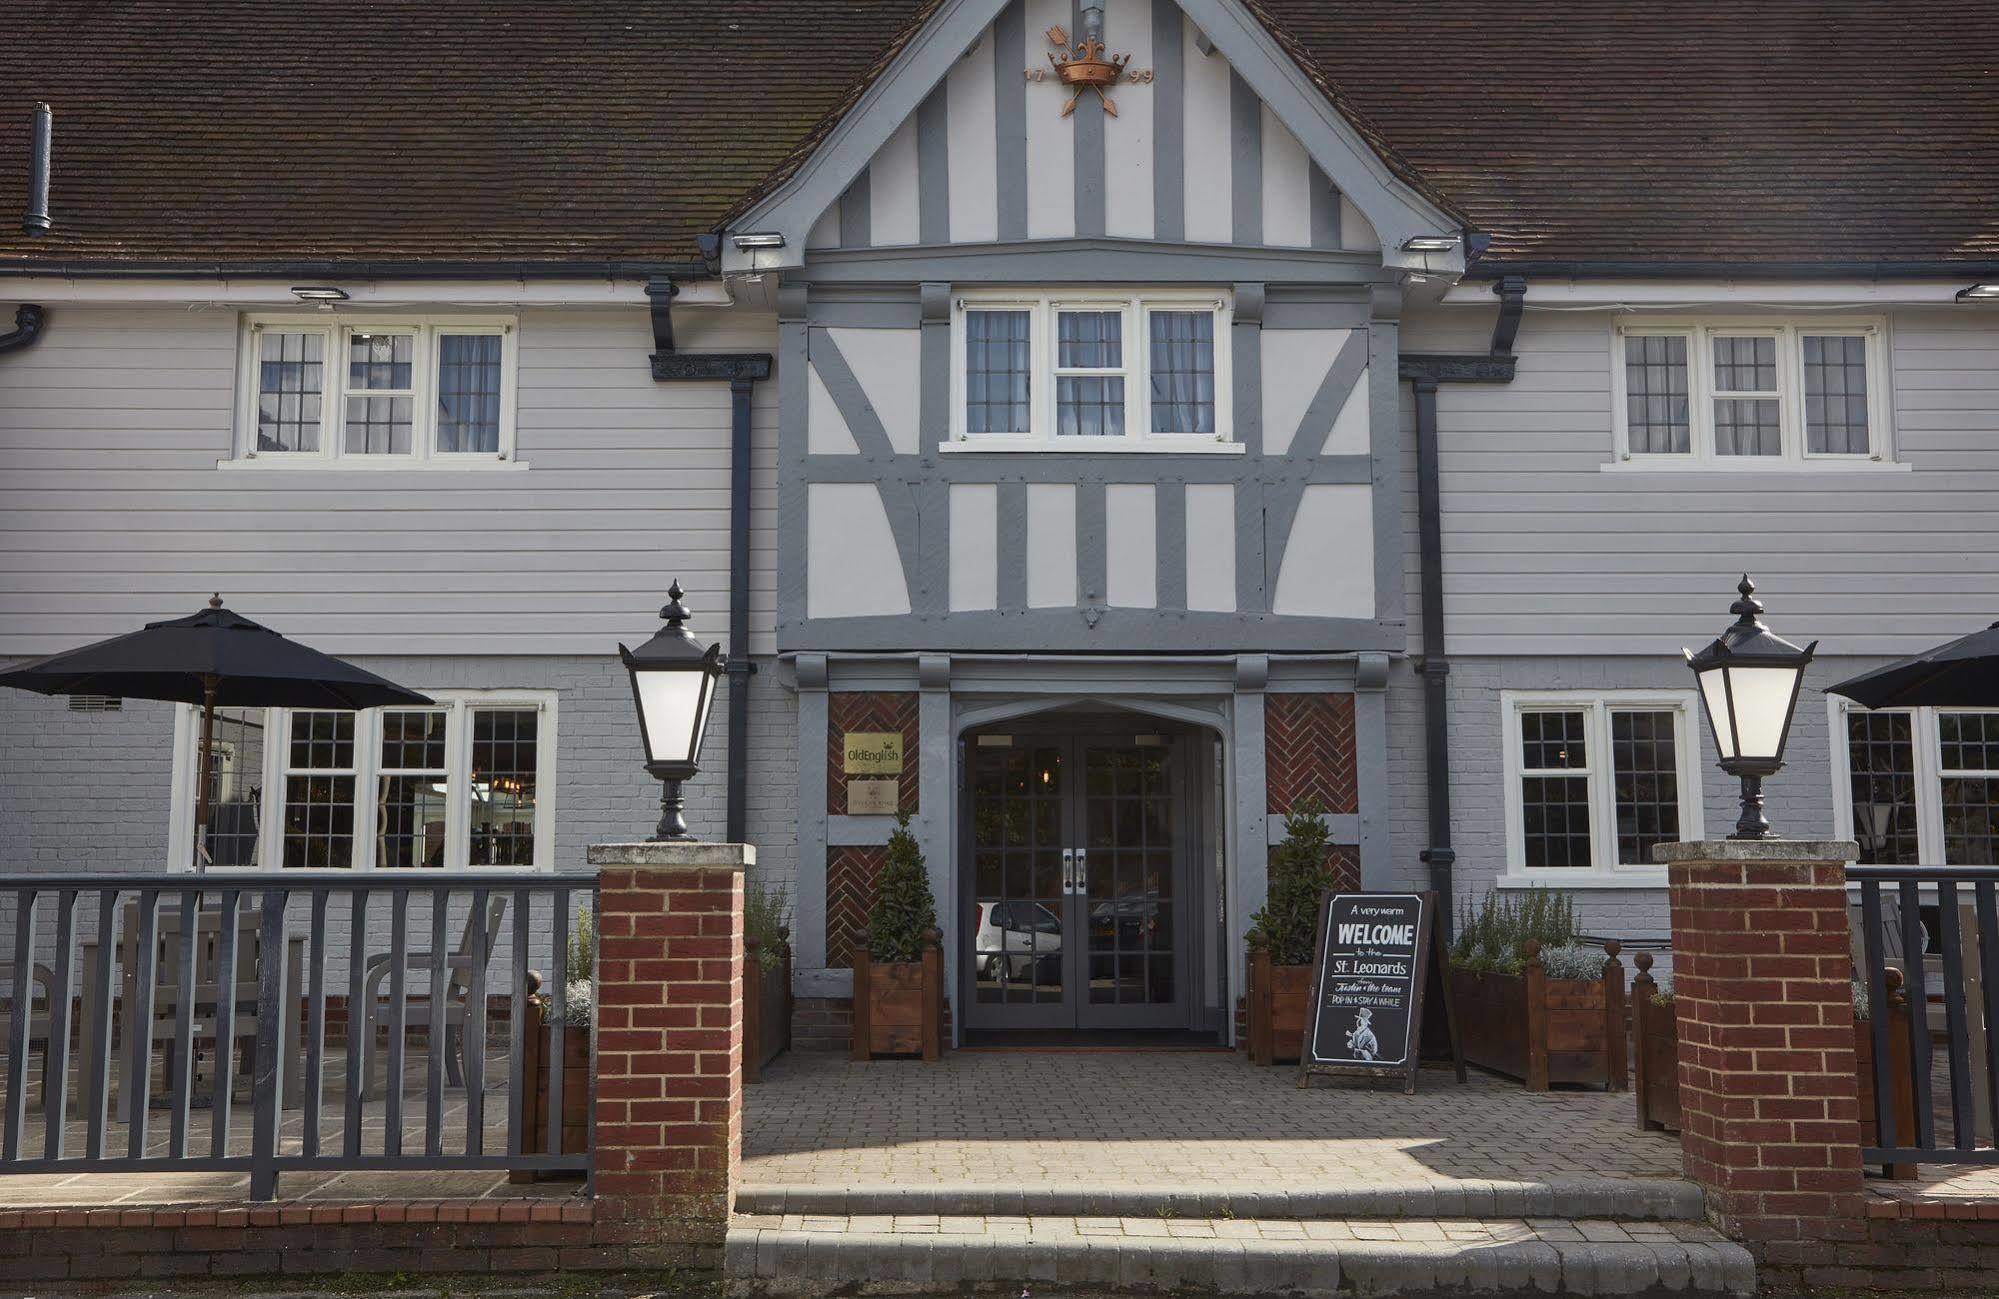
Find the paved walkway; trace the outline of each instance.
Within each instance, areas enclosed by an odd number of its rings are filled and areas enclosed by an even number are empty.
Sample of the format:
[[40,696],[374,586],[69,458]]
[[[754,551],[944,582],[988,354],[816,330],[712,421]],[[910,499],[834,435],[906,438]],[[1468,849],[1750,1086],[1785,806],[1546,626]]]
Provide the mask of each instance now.
[[1478,1074],[1462,1086],[1444,1071],[1424,1071],[1414,1097],[1391,1085],[1324,1080],[1300,1090],[1294,1068],[1256,1068],[1239,1055],[1210,1053],[948,1054],[941,1064],[895,1061],[857,1063],[837,1054],[793,1053],[772,1064],[760,1085],[746,1089],[746,1155],[742,1175],[746,1188],[932,1184],[1146,1186],[1202,1191],[1278,1191],[1357,1182],[1379,1187],[1538,1180],[1583,1174],[1603,1179],[1681,1177],[1678,1140],[1637,1130],[1629,1093],[1528,1093],[1518,1084]]

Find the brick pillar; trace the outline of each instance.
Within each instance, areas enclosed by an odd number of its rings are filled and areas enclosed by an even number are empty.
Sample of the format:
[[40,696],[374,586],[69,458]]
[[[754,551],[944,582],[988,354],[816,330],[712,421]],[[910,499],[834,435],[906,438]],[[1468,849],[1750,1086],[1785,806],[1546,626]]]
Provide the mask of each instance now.
[[684,843],[593,844],[588,861],[599,870],[599,927],[593,1188],[598,1219],[649,1220],[646,1235],[663,1240],[720,1242],[741,1154],[744,936],[744,870],[756,860],[751,845]]
[[1805,1242],[1855,1239],[1865,1234],[1844,863],[1857,851],[1849,841],[1759,841],[1662,844],[1654,853],[1669,869],[1674,985],[1680,1047],[1679,1078],[1685,1172],[1705,1190],[1709,1215],[1721,1229],[1771,1255],[1798,1253]]

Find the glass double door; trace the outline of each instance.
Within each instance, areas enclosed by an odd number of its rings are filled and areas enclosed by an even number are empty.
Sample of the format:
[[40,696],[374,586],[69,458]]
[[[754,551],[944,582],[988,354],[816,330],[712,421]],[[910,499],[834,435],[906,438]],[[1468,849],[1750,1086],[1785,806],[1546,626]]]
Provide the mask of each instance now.
[[1181,746],[1172,736],[1064,737],[1017,735],[977,737],[967,745],[970,797],[966,892],[973,902],[969,941],[967,1025],[976,1028],[1050,1028],[1179,1027],[1186,1023],[1185,870],[1188,857],[1183,809],[1186,783]]

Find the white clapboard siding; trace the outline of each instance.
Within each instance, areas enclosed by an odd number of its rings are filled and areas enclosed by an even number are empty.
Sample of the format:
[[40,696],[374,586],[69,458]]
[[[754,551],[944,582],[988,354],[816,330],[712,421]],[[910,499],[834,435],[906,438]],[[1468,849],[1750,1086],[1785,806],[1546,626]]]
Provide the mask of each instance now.
[[[1822,639],[1825,654],[1901,654],[1983,627],[1999,614],[1999,321],[1978,310],[1927,307],[1889,314],[1894,455],[1911,469],[1817,469],[1657,473],[1602,469],[1613,457],[1611,315],[1591,312],[1528,312],[1518,338],[1519,373],[1510,385],[1444,385],[1439,396],[1444,585],[1449,650],[1454,654],[1669,654],[1712,638],[1725,626],[1739,573],[1753,573],[1775,629],[1799,641]],[[1415,312],[1404,322],[1403,347],[1412,352],[1483,352],[1489,343],[1492,311]],[[1412,649],[1420,640],[1413,412],[1404,401],[1406,577]]]
[[[730,392],[726,383],[660,384],[650,377],[651,331],[646,309],[528,310],[519,314],[517,453],[527,470],[218,468],[233,446],[239,317],[219,309],[63,307],[39,344],[0,360],[0,656],[43,654],[135,628],[144,620],[193,612],[216,589],[239,611],[332,652],[455,654],[601,653],[650,634],[670,579],[683,582],[698,633],[722,640],[728,625]],[[753,397],[751,649],[773,650],[776,384],[760,383]],[[681,344],[690,350],[775,350],[775,322],[768,314],[681,312]]]

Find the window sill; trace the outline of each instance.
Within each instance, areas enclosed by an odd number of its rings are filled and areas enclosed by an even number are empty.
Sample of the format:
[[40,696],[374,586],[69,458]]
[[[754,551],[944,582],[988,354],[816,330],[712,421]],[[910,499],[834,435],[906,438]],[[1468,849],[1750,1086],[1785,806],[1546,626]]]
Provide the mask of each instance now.
[[279,455],[223,459],[216,462],[217,469],[229,471],[270,472],[288,471],[317,473],[342,471],[467,472],[481,473],[527,471],[531,464],[520,460],[468,456],[463,459],[366,457],[330,458],[326,457]]
[[1035,453],[1040,454],[1176,454],[1243,455],[1247,448],[1241,443],[1219,441],[1205,437],[1191,437],[1183,441],[1165,438],[1102,438],[1080,437],[1056,439],[1021,439],[978,436],[941,442],[936,449],[941,453],[952,454],[1000,453],[1005,454]]
[[1502,890],[1522,890],[1536,888],[1556,888],[1590,890],[1644,889],[1661,890],[1668,886],[1668,874],[1664,869],[1634,868],[1613,872],[1581,869],[1528,872],[1510,872],[1497,877],[1493,886]]
[[1713,474],[1738,472],[1819,474],[1906,472],[1914,467],[1908,462],[1885,460],[1810,459],[1800,460],[1777,457],[1684,458],[1648,457],[1608,461],[1599,466],[1601,473],[1672,473]]

